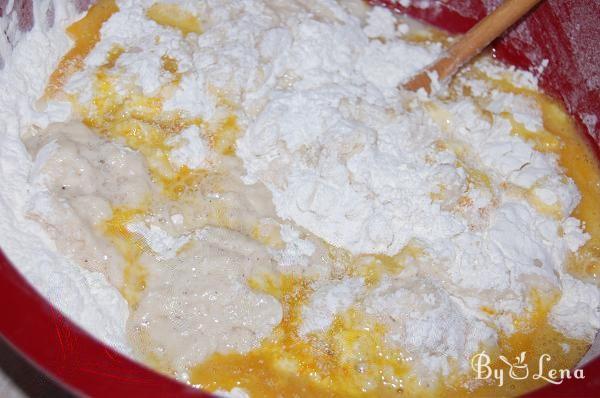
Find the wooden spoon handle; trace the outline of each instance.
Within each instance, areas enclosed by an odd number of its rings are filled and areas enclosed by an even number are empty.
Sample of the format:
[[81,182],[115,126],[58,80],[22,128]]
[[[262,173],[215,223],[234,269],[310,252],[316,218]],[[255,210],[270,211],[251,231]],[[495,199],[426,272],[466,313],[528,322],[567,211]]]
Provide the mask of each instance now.
[[429,73],[437,72],[439,81],[442,81],[451,76],[463,65],[474,57],[534,7],[534,6],[542,0],[506,0],[503,4],[473,27],[458,41],[451,46],[443,57],[407,82],[403,84],[403,88],[413,91],[423,88],[428,92],[431,92]]

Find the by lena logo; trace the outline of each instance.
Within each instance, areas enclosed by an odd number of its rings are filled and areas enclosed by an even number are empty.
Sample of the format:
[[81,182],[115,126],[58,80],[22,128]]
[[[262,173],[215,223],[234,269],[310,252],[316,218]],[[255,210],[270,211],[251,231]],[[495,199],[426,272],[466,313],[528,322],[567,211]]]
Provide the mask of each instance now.
[[497,358],[508,367],[494,368],[491,363],[491,356],[484,351],[474,355],[471,361],[472,370],[476,373],[476,378],[480,380],[495,380],[500,387],[504,385],[507,379],[516,380],[525,380],[530,378],[533,380],[542,380],[556,385],[560,384],[566,379],[584,379],[585,377],[582,369],[571,370],[567,369],[554,369],[546,367],[551,359],[550,354],[542,354],[539,358],[536,369],[530,369],[529,365],[526,361],[526,352],[523,352],[518,356],[511,360],[502,355]]

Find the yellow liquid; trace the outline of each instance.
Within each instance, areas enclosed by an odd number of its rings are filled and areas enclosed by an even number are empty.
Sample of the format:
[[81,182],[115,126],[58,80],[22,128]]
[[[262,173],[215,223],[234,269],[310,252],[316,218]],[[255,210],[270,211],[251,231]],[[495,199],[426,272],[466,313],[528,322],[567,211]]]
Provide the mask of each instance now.
[[[272,295],[282,302],[284,310],[284,318],[271,337],[266,340],[260,348],[247,354],[216,354],[191,371],[191,383],[211,391],[241,387],[256,397],[345,397],[354,396],[375,379],[377,386],[370,392],[377,397],[393,397],[404,388],[399,375],[405,375],[408,370],[401,353],[385,349],[381,344],[385,330],[382,326],[367,321],[358,313],[350,312],[337,317],[329,333],[315,345],[299,337],[298,330],[301,323],[301,308],[310,293],[308,281],[288,276],[267,276],[262,280],[251,280],[251,286],[255,289]],[[356,370],[361,363],[367,364],[361,373]]]
[[202,30],[200,22],[196,16],[174,4],[162,3],[155,3],[146,12],[147,17],[161,25],[173,28],[178,29],[185,35],[192,33],[202,34]]
[[108,20],[112,15],[118,11],[118,7],[114,0],[99,0],[90,8],[84,18],[68,27],[67,32],[70,38],[74,40],[74,45],[68,53],[63,56],[57,67],[50,77],[49,81],[46,88],[44,97],[47,99],[54,97],[63,87],[69,78],[73,74],[82,68],[84,64],[84,60],[100,39],[100,30],[104,22]]
[[[500,387],[495,383],[484,383],[477,388],[468,390],[460,386],[469,379],[461,376],[447,386],[435,385],[428,388],[420,385],[410,374],[410,359],[404,356],[402,352],[391,350],[382,344],[385,327],[365,320],[361,314],[352,311],[338,316],[330,330],[316,340],[302,340],[298,335],[301,308],[309,294],[306,281],[283,276],[283,282],[255,287],[276,297],[283,302],[284,318],[271,337],[265,340],[261,347],[246,354],[215,354],[190,371],[190,383],[210,391],[242,387],[254,397],[383,397],[415,396],[420,397],[451,397],[471,395],[477,397],[508,397],[520,395],[543,386],[546,381],[530,377],[522,381],[510,379],[508,366],[498,359],[501,354],[513,362],[522,352],[526,352],[524,365],[528,366],[531,375],[538,370],[539,360],[544,353],[550,355],[551,360],[544,363],[544,369],[568,369],[575,365],[590,347],[588,343],[568,338],[553,329],[548,322],[548,314],[555,300],[546,301],[534,296],[534,310],[515,323],[519,331],[511,336],[501,335],[498,348],[489,353],[492,360],[489,366],[495,370],[505,370],[504,386]],[[560,344],[568,344],[569,351],[565,352]],[[359,370],[361,363],[365,365],[363,370]]]
[[140,258],[147,247],[143,240],[137,238],[127,228],[127,224],[131,223],[137,218],[145,214],[145,210],[142,208],[137,209],[117,208],[113,210],[112,217],[104,222],[103,227],[105,235],[113,244],[122,256],[126,263],[123,277],[123,285],[120,290],[123,296],[127,301],[131,307],[136,308],[141,292],[145,289],[147,273],[144,267],[139,262]]

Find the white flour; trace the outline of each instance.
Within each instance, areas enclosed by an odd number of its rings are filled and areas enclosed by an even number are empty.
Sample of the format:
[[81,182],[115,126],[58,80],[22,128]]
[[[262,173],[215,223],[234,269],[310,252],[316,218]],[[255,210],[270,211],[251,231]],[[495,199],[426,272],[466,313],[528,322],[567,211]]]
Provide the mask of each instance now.
[[298,266],[307,266],[310,260],[310,257],[315,253],[315,245],[308,240],[302,239],[299,232],[291,226],[285,224],[281,226],[280,231],[281,238],[285,245],[284,250],[271,250],[272,254],[281,266],[285,267]]
[[303,307],[302,318],[304,321],[300,330],[300,334],[304,336],[309,333],[317,331],[324,332],[328,330],[332,323],[336,314],[344,312],[351,307],[359,296],[364,293],[365,289],[363,280],[356,278],[352,278],[341,281],[328,282],[316,287],[315,291],[311,296],[310,302]]
[[150,248],[153,252],[157,254],[159,259],[171,259],[176,257],[178,250],[189,241],[190,237],[185,235],[177,237],[173,237],[156,225],[152,225],[148,226],[146,223],[138,222],[129,224],[127,226],[128,231],[134,233],[138,234],[143,237],[144,241]]
[[389,333],[388,338],[392,343],[402,347],[411,355],[419,359],[415,360],[417,368],[426,365],[426,369],[416,369],[420,373],[424,373],[434,368],[446,376],[450,374],[449,358],[457,359],[457,364],[462,372],[468,370],[473,353],[480,349],[480,344],[492,344],[496,342],[497,333],[483,321],[474,317],[466,316],[460,300],[450,295],[433,281],[427,279],[407,277],[403,278],[385,279],[378,288],[367,297],[364,304],[367,313],[375,315],[393,327],[393,332]]
[[186,166],[191,169],[197,169],[206,166],[208,153],[207,145],[201,134],[200,129],[196,126],[190,126],[178,135],[169,139],[166,143],[176,148],[171,151],[169,157],[171,163],[178,167]]
[[[502,114],[508,111],[532,133],[541,127],[541,113],[532,102],[491,90],[484,83],[462,80],[474,96],[446,101],[396,90],[399,83],[433,60],[442,50],[441,45],[418,45],[400,39],[408,29],[384,9],[375,8],[366,15],[365,24],[347,9],[360,9],[359,3],[322,0],[224,2],[215,0],[182,3],[203,21],[204,34],[183,36],[175,30],[161,26],[144,17],[144,8],[155,1],[118,1],[121,10],[102,26],[102,40],[86,60],[87,68],[74,75],[65,88],[83,103],[89,103],[94,70],[117,44],[125,49],[115,66],[125,83],[136,85],[144,94],[165,95],[164,111],[175,110],[210,121],[220,116],[222,96],[234,105],[244,136],[237,141],[237,155],[244,161],[246,183],[261,182],[271,191],[278,216],[287,222],[281,228],[282,250],[259,251],[291,271],[305,267],[317,250],[312,240],[302,238],[298,228],[354,254],[395,255],[409,244],[423,249],[423,256],[370,291],[358,277],[323,281],[304,308],[302,334],[326,330],[336,315],[354,305],[388,326],[387,342],[415,355],[415,370],[422,376],[448,373],[454,358],[463,371],[480,343],[494,345],[499,330],[514,333],[513,320],[532,307],[528,300],[532,290],[563,293],[551,314],[552,323],[567,336],[591,340],[600,325],[598,288],[570,277],[563,268],[568,256],[588,240],[578,220],[569,216],[581,198],[574,183],[565,176],[554,155],[538,153],[529,142],[511,134],[511,123]],[[108,343],[125,350],[124,332],[128,306],[100,275],[84,271],[57,255],[55,247],[38,225],[23,218],[26,206],[39,188],[27,183],[31,162],[18,136],[32,122],[42,127],[69,117],[68,105],[52,102],[46,112],[35,112],[33,104],[43,90],[44,80],[69,45],[61,30],[69,19],[65,10],[57,9],[59,29],[48,32],[38,26],[20,43],[2,71],[0,82],[9,89],[0,94],[0,130],[4,132],[0,149],[1,213],[4,220],[0,232],[2,247],[24,274],[63,311]],[[220,342],[188,350],[177,341],[168,341],[171,351],[160,352],[184,368],[225,344],[232,349],[249,350],[282,318],[276,300],[251,293],[242,283],[245,273],[237,269],[228,280],[226,296],[217,298],[243,315],[244,322],[252,323],[252,307],[263,306],[266,328],[241,330],[233,322],[203,333]],[[192,127],[173,139],[170,160],[174,165],[200,169],[210,163],[211,154],[202,130]],[[129,224],[129,230],[144,236],[151,249],[176,267],[176,254],[191,238],[171,235],[151,223]],[[171,297],[175,304],[169,307],[169,284],[156,277],[150,282],[167,293],[148,293],[147,312],[162,304],[167,314],[182,301],[205,307],[201,298]],[[178,89],[166,96],[159,88],[174,77],[160,68],[164,54],[176,59],[182,78]],[[185,270],[205,283],[206,295],[224,277],[207,268]],[[215,316],[208,305],[203,313],[184,317],[199,330]],[[194,341],[185,331],[168,329],[159,318],[151,332],[159,340],[176,332]],[[516,80],[524,84],[535,84],[532,75],[515,71]],[[177,274],[157,263],[155,276]],[[479,66],[490,74],[501,73],[493,64]],[[505,315],[493,317],[481,310],[483,305]],[[231,330],[239,334],[232,345],[224,341]],[[553,208],[551,213],[540,211],[537,199]],[[184,223],[182,214],[170,216],[174,226]],[[245,298],[243,302],[228,303],[235,293]],[[180,275],[176,282],[187,288],[189,281]]]

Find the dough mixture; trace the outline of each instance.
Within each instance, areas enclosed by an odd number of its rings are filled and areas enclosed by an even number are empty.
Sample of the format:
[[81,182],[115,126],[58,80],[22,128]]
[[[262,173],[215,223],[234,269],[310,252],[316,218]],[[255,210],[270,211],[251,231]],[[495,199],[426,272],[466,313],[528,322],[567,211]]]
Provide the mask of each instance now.
[[[536,364],[543,352],[552,356],[547,368],[569,369],[586,353],[600,325],[597,270],[600,258],[600,218],[594,204],[600,196],[600,172],[594,156],[561,106],[538,91],[535,74],[508,68],[483,55],[445,86],[436,83],[436,95],[403,91],[397,86],[438,57],[455,38],[361,1],[308,0],[172,1],[100,0],[74,22],[71,8],[53,8],[62,27],[36,27],[30,36],[39,43],[56,31],[50,58],[37,59],[43,82],[29,82],[19,69],[27,64],[27,50],[16,48],[2,78],[19,81],[12,93],[3,93],[4,147],[2,179],[17,166],[23,183],[13,180],[15,196],[7,199],[3,214],[16,219],[2,233],[27,242],[39,238],[45,269],[64,274],[69,286],[92,286],[91,292],[77,293],[86,311],[69,303],[64,310],[100,338],[159,371],[218,394],[239,397],[294,396],[375,397],[519,394],[541,385],[543,380],[505,380],[505,385],[475,378],[471,360],[483,350],[493,356],[492,366],[503,367],[500,357],[514,358],[526,351],[526,363]],[[9,245],[5,250],[17,265],[30,261]],[[36,282],[36,271],[23,271],[36,285],[51,286],[51,282]],[[41,288],[50,299],[59,291]]]

